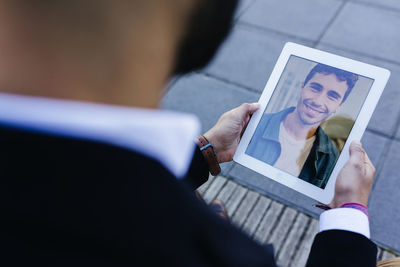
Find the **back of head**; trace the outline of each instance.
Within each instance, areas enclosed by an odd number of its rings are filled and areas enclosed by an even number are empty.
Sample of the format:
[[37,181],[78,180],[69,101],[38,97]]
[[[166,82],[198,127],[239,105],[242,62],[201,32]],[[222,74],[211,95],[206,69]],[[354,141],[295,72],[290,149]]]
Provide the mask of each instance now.
[[174,73],[179,74],[185,73],[205,67],[213,57],[218,48],[230,31],[234,12],[238,2],[237,0],[202,0],[194,12],[189,21],[186,31],[178,49],[177,56],[175,64]]
[[[128,93],[129,88],[161,88],[173,73],[184,73],[206,66],[229,31],[237,0],[119,0],[112,1],[106,0],[16,0],[0,2],[0,50],[3,54],[0,64],[0,88],[9,88],[14,92],[33,94],[50,95],[69,98],[90,99],[92,94],[87,88],[96,88],[105,95],[99,101],[116,97],[108,90],[122,88],[120,94],[126,94],[123,99],[139,98]],[[72,98],[68,93],[74,92]]]

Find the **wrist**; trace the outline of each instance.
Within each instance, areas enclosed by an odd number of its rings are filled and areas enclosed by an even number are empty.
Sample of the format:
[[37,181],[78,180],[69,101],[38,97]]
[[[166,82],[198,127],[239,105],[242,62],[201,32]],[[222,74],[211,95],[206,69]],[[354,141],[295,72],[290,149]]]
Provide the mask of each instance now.
[[213,145],[205,136],[202,135],[198,137],[196,141],[199,148],[201,152],[208,164],[210,173],[214,176],[218,175],[221,171],[219,164]]
[[218,163],[221,163],[220,155],[221,153],[221,146],[219,142],[218,143],[218,138],[210,131],[209,131],[202,135],[207,141],[209,143],[212,145],[212,148]]
[[358,203],[364,206],[367,206],[368,200],[368,195],[366,198],[364,195],[358,194],[357,193],[353,191],[348,191],[350,192],[342,193],[335,193],[335,196],[333,200],[333,204],[332,208],[339,208],[343,205],[347,203]]
[[356,209],[362,211],[369,219],[368,209],[365,205],[360,203],[354,202],[347,202],[349,203],[345,203],[340,206],[340,208],[351,208]]

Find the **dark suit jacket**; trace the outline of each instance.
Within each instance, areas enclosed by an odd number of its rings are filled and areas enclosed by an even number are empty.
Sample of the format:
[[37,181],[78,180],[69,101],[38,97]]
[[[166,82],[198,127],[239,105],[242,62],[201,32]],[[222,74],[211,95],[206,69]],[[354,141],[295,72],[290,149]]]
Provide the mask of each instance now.
[[[93,264],[114,266],[135,264],[183,266],[275,266],[272,251],[257,244],[236,229],[210,212],[207,207],[195,198],[192,189],[208,178],[207,166],[200,153],[196,152],[186,183],[179,182],[169,171],[156,161],[135,152],[96,142],[52,136],[0,126],[0,161],[1,171],[0,198],[1,216],[0,239],[1,248],[0,265],[50,265]],[[367,266],[375,265],[376,247],[371,241],[354,233],[339,231],[328,231],[317,236],[309,262],[310,266],[327,266],[331,263],[340,262],[342,266],[354,266],[354,262]]]

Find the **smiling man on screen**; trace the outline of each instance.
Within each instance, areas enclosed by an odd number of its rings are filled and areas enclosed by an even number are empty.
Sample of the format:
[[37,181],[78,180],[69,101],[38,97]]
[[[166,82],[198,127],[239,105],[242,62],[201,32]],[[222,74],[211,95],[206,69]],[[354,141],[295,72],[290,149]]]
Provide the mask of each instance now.
[[[0,165],[1,169],[0,190],[0,266],[272,266],[276,266],[272,246],[262,246],[231,224],[219,217],[195,196],[194,190],[208,179],[210,172],[216,175],[220,172],[219,163],[231,161],[250,116],[258,109],[257,104],[244,104],[222,115],[215,126],[201,136],[199,121],[190,114],[159,110],[160,100],[167,82],[175,74],[184,74],[205,67],[230,30],[237,1],[229,0],[36,0],[0,1]],[[376,266],[377,247],[370,239],[367,205],[375,170],[360,143],[350,145],[350,158],[338,176],[334,198],[329,209],[321,214],[319,227],[306,266]],[[306,111],[303,115],[311,117],[312,113]]]
[[338,151],[330,139],[319,125],[326,120],[340,108],[350,93],[358,79],[358,75],[322,64],[318,64],[309,72],[300,89],[301,93],[296,107],[290,107],[274,114],[264,114],[258,126],[246,153],[252,156],[287,172],[324,189],[338,157]]

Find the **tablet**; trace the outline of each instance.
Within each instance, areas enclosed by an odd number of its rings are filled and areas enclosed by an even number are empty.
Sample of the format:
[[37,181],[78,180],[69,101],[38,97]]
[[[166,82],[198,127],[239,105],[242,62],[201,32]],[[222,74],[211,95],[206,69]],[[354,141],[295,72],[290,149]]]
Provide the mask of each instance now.
[[388,70],[293,43],[287,43],[284,47],[272,73],[259,100],[260,108],[252,117],[244,133],[234,157],[234,161],[282,184],[287,186],[320,202],[327,204],[333,199],[336,177],[349,158],[349,146],[352,140],[360,140],[372,115],[390,75]]

